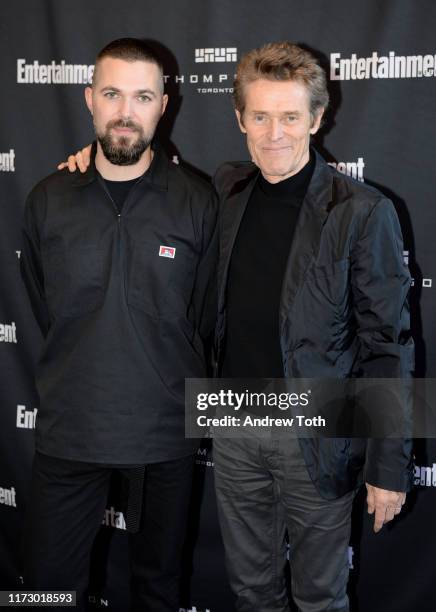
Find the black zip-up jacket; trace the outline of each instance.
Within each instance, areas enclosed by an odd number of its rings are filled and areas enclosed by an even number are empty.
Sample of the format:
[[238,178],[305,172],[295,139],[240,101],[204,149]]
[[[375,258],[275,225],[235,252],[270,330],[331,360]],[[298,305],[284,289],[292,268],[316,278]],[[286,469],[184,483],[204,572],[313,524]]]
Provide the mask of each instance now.
[[216,198],[211,185],[170,161],[157,146],[150,168],[130,191],[120,215],[92,161],[85,175],[57,172],[40,182],[31,192],[26,203],[24,237],[21,259],[22,272],[34,312],[45,338],[42,354],[37,366],[36,381],[40,399],[36,430],[36,449],[48,455],[81,461],[123,464],[150,463],[178,458],[195,451],[196,441],[184,438],[184,378],[207,376],[205,349],[215,320],[214,294],[214,274],[217,250],[216,233]]
[[[410,335],[409,312],[407,297],[410,286],[410,274],[403,260],[403,246],[400,226],[393,204],[377,190],[356,181],[334,170],[316,153],[316,165],[299,216],[283,280],[279,312],[283,376],[291,378],[405,378],[410,377],[414,362],[414,345]],[[321,495],[327,498],[335,498],[351,490],[364,480],[376,486],[394,491],[405,491],[410,488],[412,472],[410,439],[371,439],[301,438],[299,442],[311,477]],[[218,170],[214,180],[220,199],[220,254],[218,272],[218,311],[217,336],[218,372],[221,352],[226,333],[226,290],[229,267],[236,236],[259,171],[252,163],[226,163]],[[405,405],[405,422],[411,422],[411,406]]]

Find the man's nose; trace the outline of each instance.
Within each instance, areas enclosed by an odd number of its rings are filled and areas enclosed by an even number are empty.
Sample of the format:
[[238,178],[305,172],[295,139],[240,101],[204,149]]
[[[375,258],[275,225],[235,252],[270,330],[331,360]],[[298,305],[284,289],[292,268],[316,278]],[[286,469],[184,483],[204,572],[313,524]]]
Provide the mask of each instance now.
[[279,119],[274,117],[271,121],[270,126],[270,136],[271,140],[279,140],[283,135],[283,127]]
[[131,116],[131,100],[127,97],[123,97],[122,99],[121,97],[121,101],[119,109],[120,114],[123,119],[128,118]]

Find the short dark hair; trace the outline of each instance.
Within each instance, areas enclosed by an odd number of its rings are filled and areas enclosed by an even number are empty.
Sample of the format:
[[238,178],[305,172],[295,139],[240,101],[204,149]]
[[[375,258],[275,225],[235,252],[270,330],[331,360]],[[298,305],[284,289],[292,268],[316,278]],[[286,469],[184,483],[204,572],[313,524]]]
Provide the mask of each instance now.
[[105,46],[98,54],[96,58],[94,72],[94,78],[101,60],[107,57],[123,60],[129,62],[141,61],[156,64],[162,76],[162,92],[163,90],[163,67],[161,59],[153,48],[143,40],[135,38],[126,37],[114,40]]
[[259,79],[276,80],[280,81],[295,80],[305,85],[309,92],[312,122],[320,111],[327,108],[329,100],[329,96],[327,88],[326,73],[315,56],[311,53],[298,45],[286,41],[270,43],[250,51],[243,56],[237,66],[234,87],[233,98],[235,107],[242,115],[245,108],[245,86],[250,83]]

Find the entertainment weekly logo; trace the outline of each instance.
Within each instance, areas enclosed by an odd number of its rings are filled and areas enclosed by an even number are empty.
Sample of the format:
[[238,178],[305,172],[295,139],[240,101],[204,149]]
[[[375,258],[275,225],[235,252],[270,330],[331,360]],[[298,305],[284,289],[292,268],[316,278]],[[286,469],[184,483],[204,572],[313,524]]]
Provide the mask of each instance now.
[[0,323],[0,343],[6,343],[17,344],[16,325],[14,321],[10,323]]
[[16,497],[16,491],[13,486],[9,488],[0,487],[0,505],[3,505],[15,508],[17,508]]
[[58,84],[74,84],[87,85],[91,84],[94,70],[94,64],[72,64],[63,59],[59,60],[52,60],[49,64],[41,63],[36,59],[29,62],[24,58],[17,58],[17,84],[39,84],[43,85]]
[[348,161],[328,162],[328,166],[329,165],[334,168],[338,171],[355,179],[361,182],[364,182],[363,172],[365,165],[363,157],[358,157],[356,161]]
[[27,410],[25,405],[17,405],[16,414],[16,428],[21,429],[35,429],[38,410],[37,408]]
[[0,172],[15,172],[15,153],[14,149],[10,149],[9,151],[5,152],[0,152]]
[[389,51],[387,55],[379,55],[379,51],[372,51],[371,55],[364,57],[359,57],[356,53],[352,53],[350,57],[342,57],[342,54],[337,52],[330,54],[330,80],[396,79],[415,78],[427,78],[436,76],[436,54],[397,55],[395,51]]
[[436,463],[433,463],[432,466],[415,466],[414,471],[414,485],[420,487],[436,487]]
[[104,526],[122,530],[126,531],[126,525],[124,516],[122,512],[116,510],[113,506],[109,506],[111,507],[105,509],[104,516],[102,521],[102,525]]

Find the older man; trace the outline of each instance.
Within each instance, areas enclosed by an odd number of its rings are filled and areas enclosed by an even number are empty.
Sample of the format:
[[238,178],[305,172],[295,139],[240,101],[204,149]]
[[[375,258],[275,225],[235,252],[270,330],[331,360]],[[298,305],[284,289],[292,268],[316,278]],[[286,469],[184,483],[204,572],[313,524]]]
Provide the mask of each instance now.
[[[227,378],[297,377],[314,378],[343,378],[353,376],[403,377],[410,373],[413,344],[410,338],[407,296],[411,280],[402,258],[402,237],[394,206],[379,192],[334,171],[310,145],[311,136],[318,131],[329,99],[324,71],[310,52],[286,42],[269,44],[244,55],[237,68],[234,92],[236,115],[253,163],[224,163],[214,179],[221,200],[218,339],[220,373]],[[346,590],[351,509],[355,489],[365,480],[369,513],[375,512],[375,531],[399,513],[411,479],[410,442],[399,440],[393,441],[329,439],[286,439],[282,436],[278,439],[215,439],[214,450],[217,499],[231,585],[237,597],[237,611],[250,612],[288,611],[285,583],[283,542],[286,528],[289,536],[293,597],[300,612],[348,611]]]
[[161,62],[152,49],[138,39],[119,39],[106,46],[97,57],[92,87],[85,90],[87,105],[93,117],[98,147],[87,172],[79,176],[59,171],[36,185],[27,201],[22,259],[23,276],[45,341],[36,377],[40,400],[36,432],[36,448],[26,537],[25,586],[30,589],[76,590],[80,609],[85,609],[84,595],[88,580],[90,551],[104,514],[111,474],[114,468],[128,477],[136,501],[134,511],[143,518],[131,537],[132,609],[174,612],[179,606],[179,581],[196,443],[184,437],[184,377],[206,375],[205,343],[213,328],[215,313],[208,310],[208,292],[216,261],[216,197],[208,184],[169,161],[159,146],[151,146],[155,129],[167,105]]

